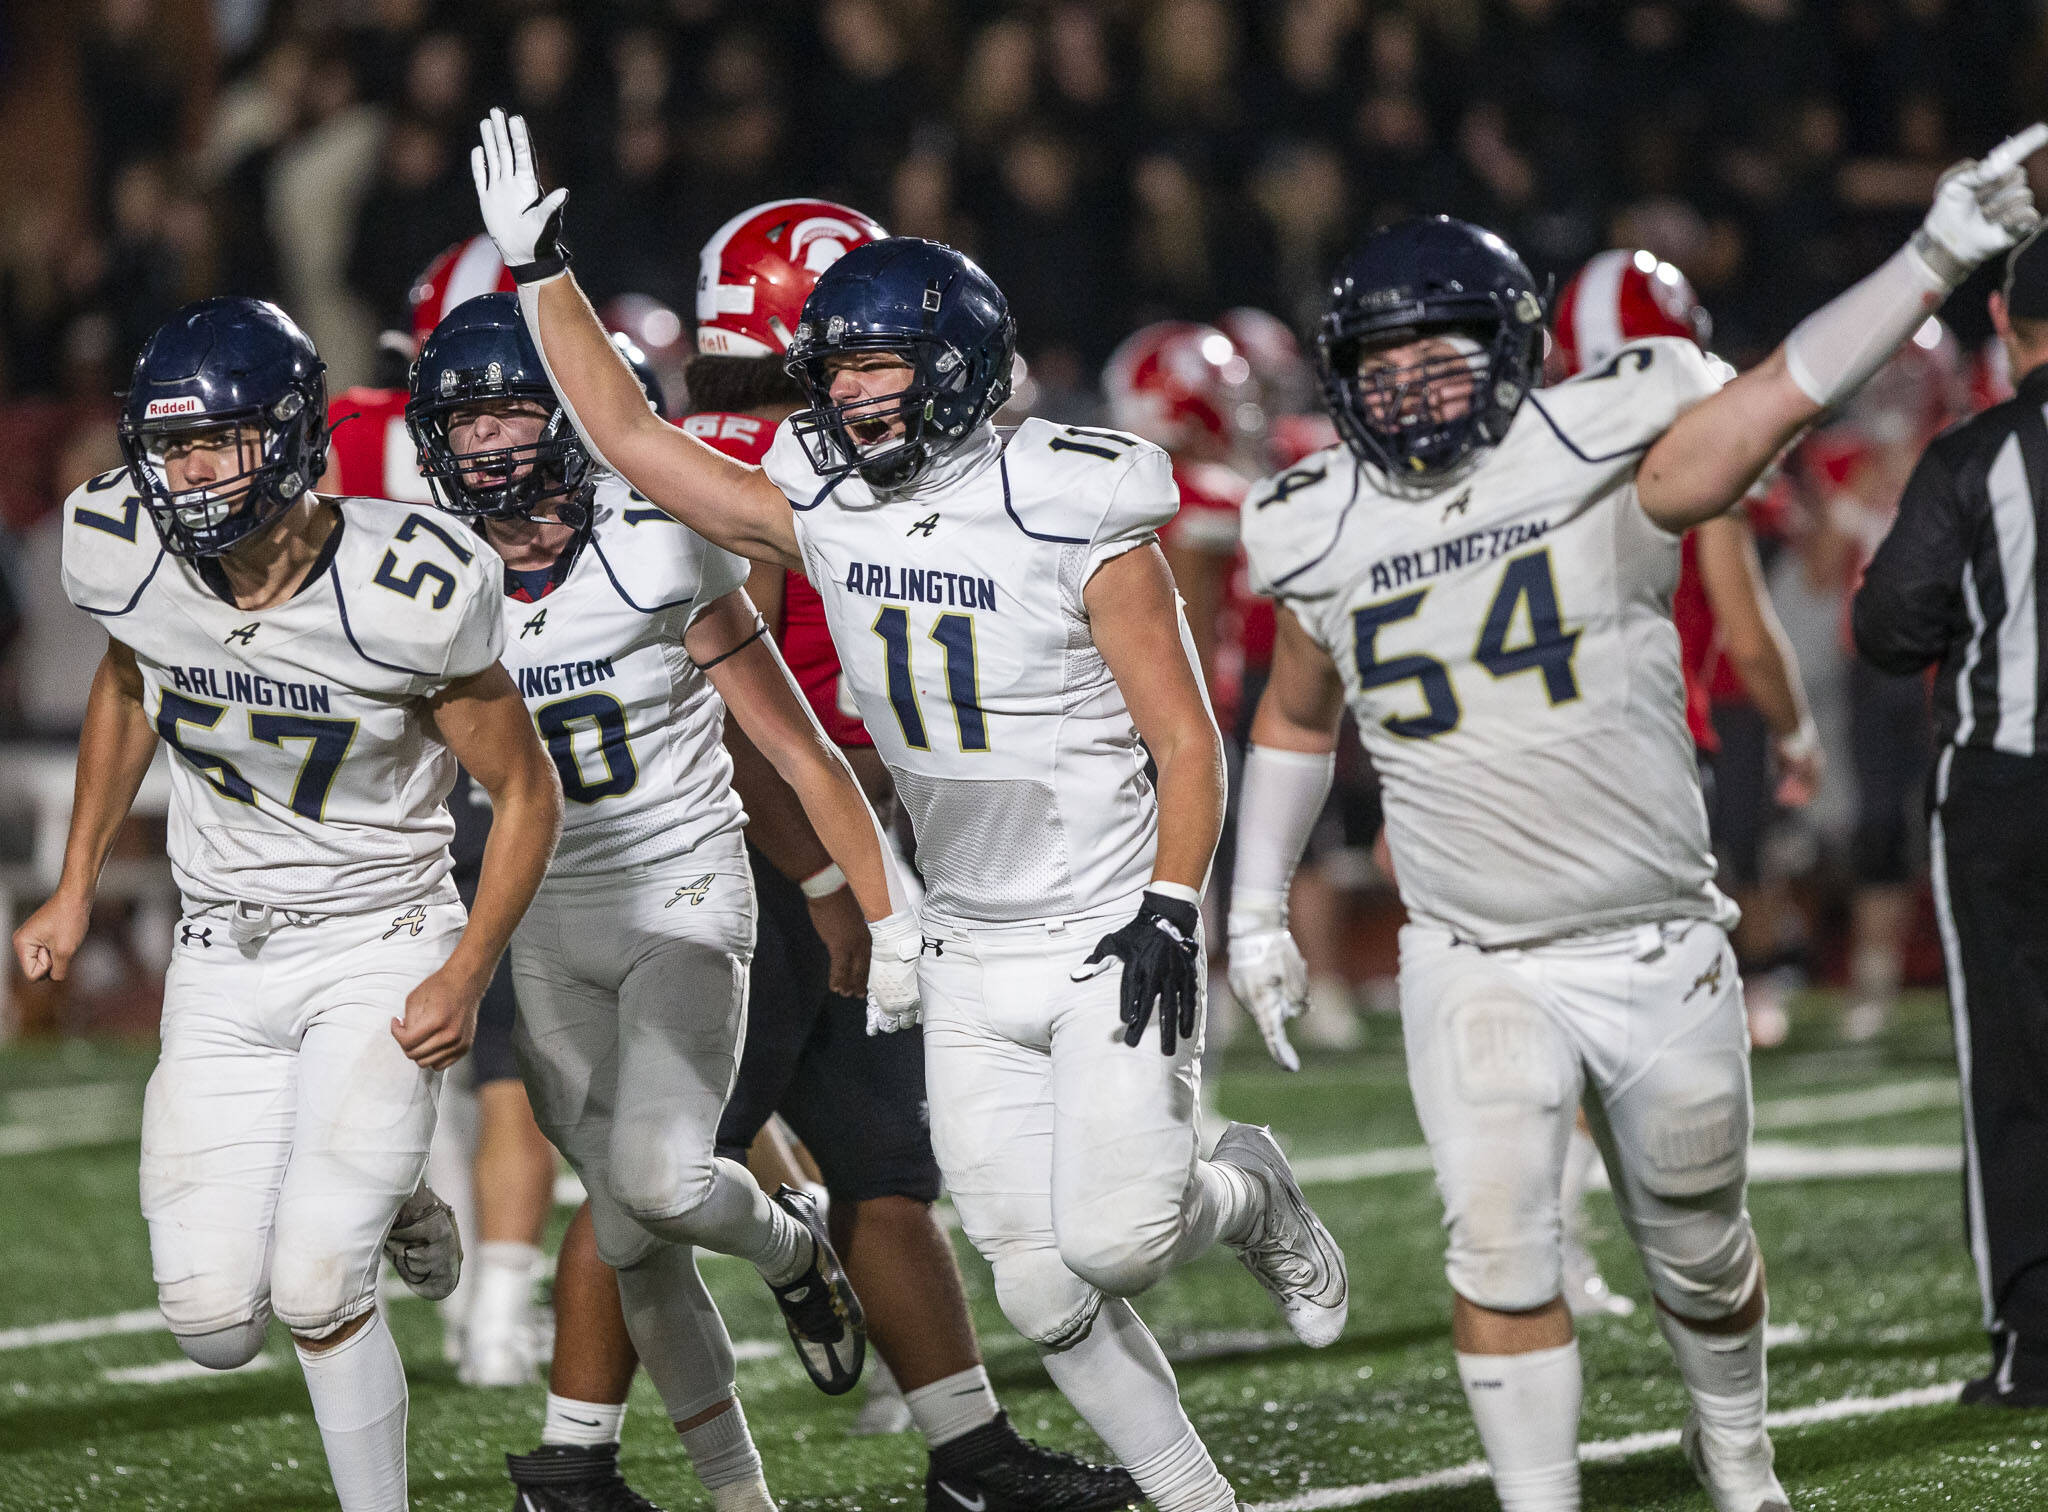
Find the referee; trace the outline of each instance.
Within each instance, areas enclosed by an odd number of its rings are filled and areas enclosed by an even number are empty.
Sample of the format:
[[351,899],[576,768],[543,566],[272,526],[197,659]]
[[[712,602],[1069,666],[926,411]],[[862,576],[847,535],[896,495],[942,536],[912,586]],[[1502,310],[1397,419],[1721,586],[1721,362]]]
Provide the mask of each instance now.
[[1963,1402],[2018,1407],[2048,1407],[2048,700],[2043,541],[2048,533],[2048,240],[2038,234],[2010,254],[2003,288],[1988,303],[2018,387],[2014,398],[1945,433],[1929,446],[1906,487],[1895,524],[1871,563],[1853,606],[1854,636],[1862,657],[1886,673],[1912,673],[1938,664],[1934,695],[1939,752],[1932,781],[1932,878],[1946,964],[1963,1097],[1966,1221],[1992,1348],[1992,1369],[1963,1388]]

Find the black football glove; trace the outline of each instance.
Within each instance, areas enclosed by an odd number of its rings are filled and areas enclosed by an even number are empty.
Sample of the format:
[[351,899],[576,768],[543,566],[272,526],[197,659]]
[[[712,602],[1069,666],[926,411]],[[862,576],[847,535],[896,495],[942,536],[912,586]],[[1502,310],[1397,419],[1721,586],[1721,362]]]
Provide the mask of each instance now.
[[1123,961],[1120,1018],[1125,1025],[1124,1042],[1135,1048],[1158,1003],[1161,1053],[1172,1056],[1179,1040],[1194,1036],[1199,1012],[1202,965],[1198,941],[1199,909],[1191,903],[1147,890],[1135,919],[1101,939],[1085,963],[1071,974],[1074,981],[1088,980],[1108,970],[1113,961]]

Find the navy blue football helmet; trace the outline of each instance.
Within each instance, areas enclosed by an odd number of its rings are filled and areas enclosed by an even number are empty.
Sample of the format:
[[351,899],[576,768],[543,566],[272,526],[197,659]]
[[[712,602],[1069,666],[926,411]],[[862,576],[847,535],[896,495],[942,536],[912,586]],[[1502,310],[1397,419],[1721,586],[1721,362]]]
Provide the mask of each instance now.
[[[468,300],[449,312],[428,336],[412,369],[405,421],[418,451],[421,468],[440,507],[461,517],[501,519],[552,517],[578,529],[588,522],[597,470],[553,388],[513,293],[492,292]],[[538,438],[532,443],[458,455],[449,438],[449,425],[457,413],[509,400],[527,400],[542,406],[548,416]]]
[[[154,333],[139,354],[117,430],[130,475],[167,550],[186,559],[216,558],[273,523],[318,482],[325,469],[328,443],[325,368],[308,336],[275,304],[246,297],[215,297],[185,306]],[[170,451],[219,439],[237,426],[253,428],[258,437],[256,465],[240,468],[203,486],[173,490],[164,461]]]
[[[1353,452],[1400,490],[1429,491],[1462,474],[1484,448],[1499,443],[1540,372],[1545,302],[1521,257],[1497,235],[1448,216],[1411,219],[1376,232],[1339,267],[1317,338],[1318,363],[1325,399],[1337,429]],[[1429,335],[1464,337],[1462,354],[1359,374],[1361,357]],[[1462,407],[1441,402],[1446,390],[1456,393],[1469,373],[1469,401]]]
[[[1009,398],[1016,329],[1004,295],[975,262],[952,248],[922,238],[888,237],[853,248],[820,274],[789,346],[788,368],[811,404],[789,422],[817,472],[830,479],[856,472],[876,487],[902,487],[961,444]],[[828,358],[866,351],[899,355],[914,369],[911,383],[899,394],[841,404],[832,399]]]

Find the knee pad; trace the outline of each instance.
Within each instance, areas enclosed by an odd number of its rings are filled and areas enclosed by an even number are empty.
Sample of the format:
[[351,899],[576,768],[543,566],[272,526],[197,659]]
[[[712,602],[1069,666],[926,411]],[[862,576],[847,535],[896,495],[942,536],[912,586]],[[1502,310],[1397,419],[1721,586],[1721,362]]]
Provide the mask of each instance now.
[[1093,1290],[1126,1299],[1141,1294],[1162,1279],[1169,1269],[1179,1228],[1177,1205],[1173,1224],[1122,1224],[1113,1232],[1094,1224],[1075,1235],[1062,1230],[1058,1236],[1058,1254],[1063,1266]]
[[676,1248],[650,1232],[621,1207],[602,1182],[587,1183],[593,1233],[600,1258],[613,1269],[622,1271],[642,1263],[658,1250]]
[[1639,1229],[1638,1246],[1653,1293],[1664,1308],[1679,1317],[1694,1321],[1714,1321],[1731,1315],[1747,1301],[1756,1284],[1761,1260],[1747,1213],[1738,1206],[1732,1217],[1705,1209]]
[[685,1216],[700,1206],[711,1194],[714,1184],[713,1154],[709,1146],[694,1150],[679,1135],[682,1131],[665,1122],[615,1123],[608,1153],[606,1179],[611,1195],[626,1212],[641,1222]]
[[325,1338],[375,1305],[379,1256],[348,1255],[331,1251],[307,1252],[280,1246],[272,1256],[271,1305],[276,1317],[299,1338],[313,1340]]
[[1433,1076],[1417,1079],[1416,1095],[1430,1099],[1424,1118],[1446,1216],[1446,1275],[1455,1291],[1479,1306],[1501,1311],[1524,1311],[1546,1304],[1561,1292],[1560,1206],[1563,1160],[1579,1090],[1577,1067],[1566,1040],[1537,1003],[1488,976],[1454,984],[1435,1010],[1441,1015]]
[[183,1353],[194,1362],[211,1370],[232,1370],[246,1364],[262,1351],[270,1315],[265,1312],[257,1317],[208,1332],[190,1334],[173,1332],[173,1337]]
[[1629,1096],[1627,1111],[1609,1109],[1607,1123],[1626,1178],[1615,1194],[1657,1297],[1674,1314],[1699,1321],[1723,1317],[1740,1306],[1753,1286],[1758,1254],[1743,1200],[1750,1119],[1746,1080],[1737,1054],[1680,1054],[1662,1056],[1655,1074]]
[[992,1262],[998,1300],[1006,1318],[1018,1332],[1035,1343],[1054,1349],[1066,1348],[1086,1335],[1102,1302],[1102,1292],[1075,1274],[1052,1248],[1033,1248],[999,1255]]

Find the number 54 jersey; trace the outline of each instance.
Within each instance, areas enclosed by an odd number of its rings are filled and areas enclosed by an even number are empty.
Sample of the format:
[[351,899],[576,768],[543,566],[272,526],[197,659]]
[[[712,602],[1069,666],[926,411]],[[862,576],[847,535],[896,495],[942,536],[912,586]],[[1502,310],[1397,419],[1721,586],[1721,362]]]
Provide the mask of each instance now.
[[62,576],[68,597],[134,653],[144,682],[144,709],[175,758],[167,845],[180,892],[194,903],[248,902],[316,914],[348,914],[453,897],[448,846],[454,828],[443,802],[453,782],[456,762],[431,731],[421,701],[493,664],[501,643],[502,573],[496,556],[432,511],[365,497],[337,500],[341,518],[296,595],[265,610],[241,610],[212,585],[223,580],[164,550],[123,470],[83,484],[65,503]]
[[1253,490],[1243,508],[1243,537],[1256,587],[1288,608],[1339,669],[1356,725],[1384,785],[1387,836],[1409,913],[1486,946],[1525,944],[1567,934],[1691,916],[1733,924],[1735,908],[1716,888],[1671,611],[1681,540],[1653,523],[1638,504],[1634,474],[1644,452],[1682,411],[1719,384],[1705,356],[1688,341],[1657,338],[1624,348],[1607,367],[1527,397],[1504,440],[1464,480],[1420,500],[1386,493],[1343,445],[1327,449]]
[[1144,771],[1146,758],[1122,694],[1092,639],[1082,589],[1102,562],[1150,542],[1178,505],[1167,455],[1125,432],[1058,426],[1034,418],[1007,435],[989,429],[911,488],[879,495],[855,475],[830,486],[817,475],[785,422],[763,460],[764,470],[792,502],[806,574],[822,599],[844,678],[912,822],[929,913],[970,924],[1104,914],[1134,903],[1150,876],[1156,841],[1156,800]]

